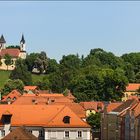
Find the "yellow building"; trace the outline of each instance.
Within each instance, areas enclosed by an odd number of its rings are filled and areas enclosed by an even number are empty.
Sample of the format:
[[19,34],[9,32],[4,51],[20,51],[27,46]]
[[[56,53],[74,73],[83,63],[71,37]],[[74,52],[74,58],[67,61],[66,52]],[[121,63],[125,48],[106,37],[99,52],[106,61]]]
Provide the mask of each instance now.
[[122,101],[126,101],[130,96],[136,95],[137,91],[140,87],[140,83],[128,83],[130,84],[126,87],[126,91],[124,93],[124,98],[123,96]]

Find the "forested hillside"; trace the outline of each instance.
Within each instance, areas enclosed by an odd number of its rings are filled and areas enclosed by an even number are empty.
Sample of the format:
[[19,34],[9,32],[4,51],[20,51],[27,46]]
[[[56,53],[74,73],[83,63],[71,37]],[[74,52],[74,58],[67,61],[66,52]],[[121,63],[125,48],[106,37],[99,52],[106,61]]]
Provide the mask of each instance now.
[[[84,56],[79,57],[78,53],[77,55],[71,54],[66,56],[62,56],[62,58],[59,63],[54,59],[48,58],[45,52],[37,53],[33,53],[29,54],[25,60],[20,60],[22,59],[17,60],[15,70],[12,71],[9,77],[11,79],[21,79],[25,85],[36,85],[40,87],[40,89],[48,89],[54,92],[63,92],[67,89],[70,89],[77,98],[78,101],[99,100],[109,101],[110,100],[120,100],[123,94],[122,94],[128,82],[139,83],[140,81],[140,52],[134,53],[125,54],[119,57],[114,55],[112,52],[107,52],[102,49],[98,48],[96,49],[92,49],[88,55],[84,57]],[[32,80],[32,76],[31,73],[37,73],[34,75],[43,75],[42,79],[36,80]]]

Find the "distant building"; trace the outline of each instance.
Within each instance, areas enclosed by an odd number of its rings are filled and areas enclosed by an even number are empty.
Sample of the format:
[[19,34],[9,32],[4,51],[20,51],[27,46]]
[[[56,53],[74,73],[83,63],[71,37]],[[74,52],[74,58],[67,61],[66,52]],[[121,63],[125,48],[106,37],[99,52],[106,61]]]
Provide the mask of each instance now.
[[80,102],[80,105],[85,109],[86,113],[87,118],[92,112],[94,114],[103,110],[104,108],[104,103],[103,102],[91,101],[89,102]]
[[15,67],[15,61],[19,58],[25,59],[26,57],[26,46],[24,36],[23,34],[20,42],[20,47],[18,48],[10,48],[6,47],[6,41],[3,35],[1,35],[0,42],[0,60],[2,64],[0,65],[0,69],[7,70],[7,65],[6,67],[4,56],[7,54],[11,56],[13,61],[13,64],[9,66],[8,65],[8,70],[13,70]]
[[126,91],[124,93],[124,97],[123,95],[122,101],[127,101],[125,100],[129,99],[129,97],[137,94],[137,91],[140,87],[140,83],[129,83],[127,87],[126,86]]

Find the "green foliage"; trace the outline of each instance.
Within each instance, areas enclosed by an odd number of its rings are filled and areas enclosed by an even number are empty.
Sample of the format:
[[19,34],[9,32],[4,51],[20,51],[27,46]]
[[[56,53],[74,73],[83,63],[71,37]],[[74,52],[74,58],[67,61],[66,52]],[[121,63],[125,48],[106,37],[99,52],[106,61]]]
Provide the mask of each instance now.
[[35,84],[35,85],[39,87],[39,89],[44,90],[49,90],[50,84],[47,76],[43,77],[43,78],[44,79],[36,81]]
[[47,74],[53,73],[58,71],[59,67],[59,65],[55,59],[48,59],[48,66],[46,71],[46,75]]
[[19,45],[13,46],[15,45],[11,45],[5,48],[10,49],[20,49],[20,46]]
[[3,88],[5,83],[5,80],[6,82],[9,78],[11,71],[8,71],[0,70],[0,88]]
[[22,80],[25,85],[31,85],[32,83],[32,79],[31,74],[27,69],[27,67],[24,60],[20,59],[19,58],[16,62],[16,66],[14,70],[12,71],[10,75],[10,79],[18,79]]
[[13,63],[12,57],[8,54],[7,53],[4,57],[5,61],[4,59],[4,63],[7,65],[7,69],[8,71],[8,66],[12,65]]
[[78,101],[97,100],[95,101],[102,100],[106,101],[115,100],[120,100],[123,94],[124,89],[125,91],[125,86],[126,86],[128,82],[126,76],[125,78],[124,71],[121,69],[115,69],[117,70],[109,69],[104,69],[93,66],[89,66],[89,67],[84,68],[82,72],[80,73],[75,77],[73,79],[71,83],[71,89],[76,97]]
[[100,129],[101,113],[100,115],[100,113],[94,113],[96,114],[91,113],[87,118],[86,120],[89,125],[94,129]]
[[23,82],[22,81],[18,79],[14,80],[9,79],[5,84],[4,87],[1,92],[3,94],[1,95],[6,95],[10,92],[15,89],[21,91],[19,92],[23,92],[24,86]]

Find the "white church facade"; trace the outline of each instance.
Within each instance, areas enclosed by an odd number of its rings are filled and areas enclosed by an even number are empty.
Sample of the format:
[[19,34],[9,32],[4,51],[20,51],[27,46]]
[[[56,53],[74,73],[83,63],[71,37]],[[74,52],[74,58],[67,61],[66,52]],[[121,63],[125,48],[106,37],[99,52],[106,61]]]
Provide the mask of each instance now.
[[7,70],[7,65],[5,63],[5,55],[7,55],[7,54],[11,56],[12,58],[12,64],[8,66],[8,70],[13,70],[15,67],[15,61],[19,58],[25,59],[26,57],[26,46],[24,36],[23,34],[20,42],[20,47],[18,48],[6,47],[6,41],[3,35],[1,35],[0,42],[0,63],[1,61],[0,65],[0,69],[3,70]]

